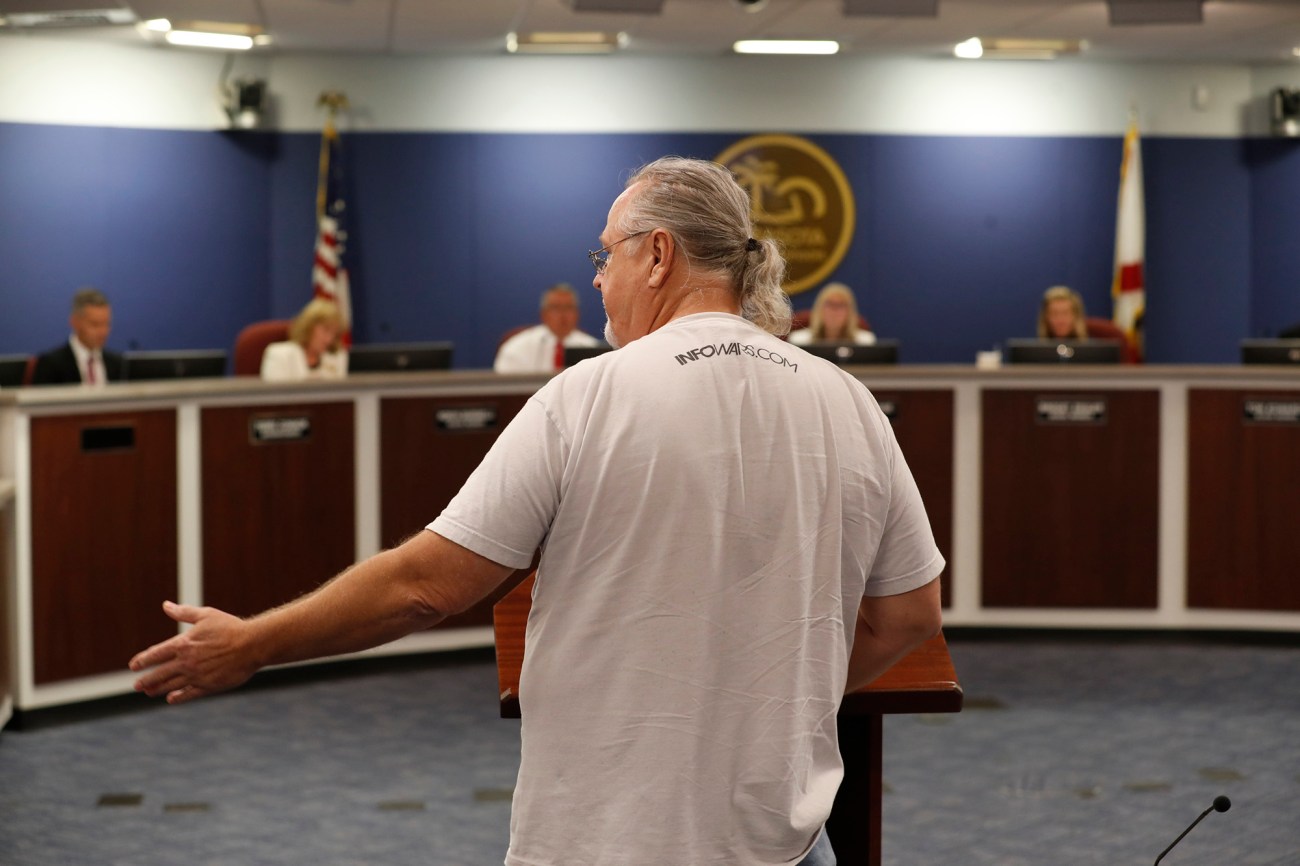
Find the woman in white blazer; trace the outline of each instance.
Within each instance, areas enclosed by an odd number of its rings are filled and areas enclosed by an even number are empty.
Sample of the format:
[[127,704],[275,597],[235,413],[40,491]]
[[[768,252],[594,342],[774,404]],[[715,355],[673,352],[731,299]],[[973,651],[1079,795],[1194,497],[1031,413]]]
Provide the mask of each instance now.
[[873,345],[877,341],[874,333],[859,326],[859,316],[855,297],[847,285],[833,282],[825,286],[818,294],[810,314],[809,327],[792,332],[787,339],[791,344],[803,346],[826,342],[844,342],[862,345]]
[[343,317],[337,305],[328,300],[317,298],[307,304],[290,325],[289,340],[268,345],[263,354],[261,365],[261,378],[268,381],[299,381],[307,379],[342,379],[347,373],[347,352],[340,348],[339,339],[344,327]]

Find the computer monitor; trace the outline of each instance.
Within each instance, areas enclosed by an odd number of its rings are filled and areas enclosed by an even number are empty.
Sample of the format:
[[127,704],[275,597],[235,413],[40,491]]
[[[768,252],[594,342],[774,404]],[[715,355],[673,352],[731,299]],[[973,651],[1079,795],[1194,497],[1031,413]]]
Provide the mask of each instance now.
[[841,366],[879,364],[898,364],[898,340],[890,340],[878,340],[875,344],[867,345],[839,342],[827,342],[815,343],[801,347],[811,354],[833,362]]
[[1262,364],[1281,365],[1300,364],[1300,339],[1248,339],[1240,341],[1241,364]]
[[564,352],[564,367],[570,367],[586,359],[598,356],[613,350],[611,346],[603,343],[597,346],[565,347]]
[[1049,364],[1067,363],[1072,364],[1119,364],[1122,359],[1122,347],[1118,341],[1098,339],[1082,341],[1066,340],[1013,339],[1006,344],[1006,359],[1008,363]]
[[218,378],[226,376],[227,352],[223,350],[190,350],[186,351],[148,351],[128,352],[123,355],[123,380],[128,381],[139,381],[187,378]]
[[453,342],[423,342],[419,343],[355,345],[349,350],[348,367],[349,373],[382,372],[411,372],[451,369],[453,353]]
[[25,355],[1,355],[0,360],[0,387],[7,388],[19,387],[23,385],[29,357]]

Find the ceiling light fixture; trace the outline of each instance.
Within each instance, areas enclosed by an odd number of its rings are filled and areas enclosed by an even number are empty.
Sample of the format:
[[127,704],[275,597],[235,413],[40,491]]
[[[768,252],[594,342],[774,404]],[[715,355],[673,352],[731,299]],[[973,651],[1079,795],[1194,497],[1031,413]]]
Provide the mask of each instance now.
[[832,55],[839,52],[839,42],[828,40],[741,40],[733,43],[733,52],[740,54],[776,54],[799,55]]
[[1087,48],[1087,42],[1080,40],[1029,39],[983,39],[974,36],[954,47],[954,56],[965,59],[1006,60],[1051,60],[1066,55],[1077,54]]
[[2,4],[9,10],[0,15],[0,27],[17,30],[26,29],[77,28],[134,24],[137,20],[135,13],[122,5],[101,9],[68,9],[75,4],[68,2],[30,2],[26,2],[6,2]]
[[627,36],[624,32],[615,34],[590,31],[588,32],[556,32],[508,33],[506,41],[506,48],[509,53],[531,54],[609,54],[627,44]]
[[258,25],[239,22],[221,22],[201,20],[173,21],[162,17],[141,22],[136,27],[144,38],[153,41],[161,40],[173,45],[228,50],[248,50],[255,46],[263,46],[271,43],[271,37]]
[[197,47],[228,50],[250,50],[253,46],[253,38],[249,36],[232,34],[182,30],[171,30],[166,33],[164,37],[169,44],[187,47]]

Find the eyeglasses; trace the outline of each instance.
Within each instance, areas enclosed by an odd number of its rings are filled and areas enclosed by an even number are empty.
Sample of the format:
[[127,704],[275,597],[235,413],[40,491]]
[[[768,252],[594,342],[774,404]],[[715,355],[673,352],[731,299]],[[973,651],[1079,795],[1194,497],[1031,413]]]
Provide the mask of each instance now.
[[623,238],[608,245],[600,250],[590,251],[587,254],[598,275],[603,274],[607,267],[609,260],[609,256],[608,251],[617,245],[622,243],[627,240],[638,236],[645,233],[650,230],[644,230],[626,236]]

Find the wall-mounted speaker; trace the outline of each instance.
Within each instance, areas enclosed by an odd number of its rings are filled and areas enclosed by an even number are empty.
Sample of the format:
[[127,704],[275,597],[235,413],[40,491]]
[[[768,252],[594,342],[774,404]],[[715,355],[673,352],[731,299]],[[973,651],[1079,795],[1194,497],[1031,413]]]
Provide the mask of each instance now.
[[1300,89],[1291,89],[1279,87],[1272,91],[1270,95],[1270,104],[1271,126],[1273,134],[1280,137],[1300,137]]
[[231,129],[248,130],[259,128],[262,123],[268,94],[266,81],[261,79],[241,79],[227,84],[223,106]]

